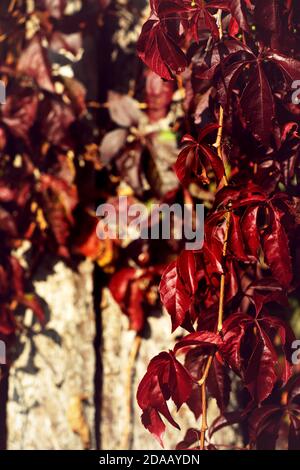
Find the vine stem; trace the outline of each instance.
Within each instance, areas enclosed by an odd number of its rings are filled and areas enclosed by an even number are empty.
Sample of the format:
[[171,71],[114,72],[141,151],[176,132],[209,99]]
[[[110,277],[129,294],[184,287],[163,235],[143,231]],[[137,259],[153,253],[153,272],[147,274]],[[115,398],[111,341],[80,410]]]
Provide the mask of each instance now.
[[[224,305],[225,287],[225,272],[223,272],[221,276],[220,285],[219,305],[218,314],[218,320],[217,329],[218,333],[222,334],[223,318]],[[223,162],[225,167],[224,157],[222,151],[222,142],[224,122],[224,110],[222,106],[220,106],[219,115],[219,126],[216,141],[214,145],[217,149],[218,156]],[[227,211],[225,216],[226,224],[224,240],[223,249],[223,260],[227,259],[226,258],[229,233],[229,229],[231,220],[231,202],[229,202]],[[222,13],[222,9],[219,9],[216,16],[220,40],[223,38]],[[225,172],[223,180],[225,186],[228,186],[228,180]]]
[[[223,135],[224,119],[224,110],[222,106],[220,104],[219,115],[219,125],[217,134],[217,138],[215,143],[214,146],[217,150],[217,153],[219,157],[224,163],[225,168],[225,164],[222,151],[222,139]],[[223,37],[222,15],[222,9],[219,9],[216,15],[216,19],[219,33],[219,38],[222,39]],[[226,175],[226,173],[223,178],[223,182],[224,186],[228,186],[228,181]]]
[[[207,378],[216,352],[210,354],[207,360],[202,378],[197,382],[201,387],[202,413],[202,421],[200,435],[200,449],[204,451],[205,443],[205,436],[207,428],[207,405],[206,388],[206,384]],[[225,292],[225,270],[221,275],[220,284],[220,291],[219,300],[218,317],[217,330],[218,334],[222,335],[223,323],[224,306]],[[223,266],[226,260],[230,226],[231,218],[231,203],[229,203],[228,208],[225,215],[226,224],[225,231],[223,249]]]
[[133,373],[137,357],[141,346],[142,338],[139,334],[136,334],[130,352],[127,365],[126,372],[125,396],[126,402],[126,412],[125,427],[122,441],[121,446],[122,450],[129,450],[130,438],[130,433],[132,409],[132,381]]
[[[218,319],[217,330],[220,335],[222,333],[223,323],[224,304],[225,290],[225,269],[221,275],[220,286],[219,306],[218,313]],[[228,207],[228,209],[225,215],[226,225],[224,238],[223,251],[223,259],[224,263],[223,263],[225,266],[225,262],[227,254],[227,250],[229,235],[229,231],[231,219],[231,212],[232,206],[231,202],[229,202]]]
[[200,435],[200,449],[204,451],[205,445],[205,438],[206,432],[208,428],[207,423],[207,404],[206,387],[206,383],[204,380],[204,382],[201,386],[202,410],[202,419]]
[[[207,423],[207,406],[206,383],[215,354],[216,353],[211,353],[208,358],[206,364],[202,377],[198,383],[201,388],[202,414],[202,420],[200,434],[200,450],[204,450],[205,446],[205,436],[208,428]],[[220,286],[219,303],[218,314],[217,331],[221,336],[223,325],[224,306],[225,290],[225,270],[221,273]],[[219,113],[219,124],[216,141],[214,147],[217,149],[218,157],[224,162],[222,150],[222,142],[224,122],[224,110],[222,106],[220,106]],[[224,261],[226,261],[230,225],[231,221],[231,213],[232,205],[230,201],[225,216],[225,222],[226,220],[223,248],[223,265],[225,265]],[[223,36],[222,17],[222,9],[219,9],[216,16],[220,40]],[[224,186],[228,186],[228,181],[226,173],[223,178],[223,182]]]

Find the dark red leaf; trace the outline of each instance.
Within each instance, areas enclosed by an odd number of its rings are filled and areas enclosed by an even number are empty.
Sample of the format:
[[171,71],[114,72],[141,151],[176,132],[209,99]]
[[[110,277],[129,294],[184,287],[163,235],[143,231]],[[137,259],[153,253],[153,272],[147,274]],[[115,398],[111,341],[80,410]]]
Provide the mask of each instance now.
[[163,274],[159,289],[162,302],[170,315],[172,320],[172,330],[174,330],[185,322],[188,313],[192,306],[193,296],[196,290],[197,285],[196,278],[196,268],[194,255],[192,251],[184,251],[175,262],[171,263]]
[[162,435],[164,431],[164,427],[159,416],[163,415],[173,426],[178,428],[177,424],[172,417],[167,406],[166,402],[171,398],[179,409],[189,398],[192,388],[192,379],[187,371],[176,359],[172,353],[163,352],[150,361],[146,374],[140,383],[137,393],[137,399],[139,405],[143,411],[142,420],[144,425],[159,441],[162,445]]
[[272,271],[273,276],[285,287],[288,288],[292,280],[292,270],[288,238],[282,223],[279,211],[274,206],[270,206],[270,216],[271,218],[270,225],[265,232],[263,236],[263,249],[268,263]]
[[247,11],[244,0],[230,0],[230,10],[232,15],[235,19],[242,30],[249,32],[249,27],[247,19]]
[[241,97],[241,105],[248,125],[254,136],[261,140],[264,145],[268,146],[270,140],[270,136],[272,128],[272,119],[273,121],[275,111],[274,106],[274,100],[271,88],[263,68],[259,62],[255,67],[255,73],[251,81],[246,86]]
[[247,208],[242,218],[241,223],[241,230],[243,234],[243,238],[246,248],[250,255],[251,255],[256,259],[258,259],[260,246],[261,246],[259,230],[258,225],[258,216],[259,206],[254,206]]
[[40,39],[38,35],[35,35],[31,40],[27,47],[22,54],[18,62],[17,67],[17,71],[21,73],[25,74],[33,78],[41,89],[43,89],[53,93],[55,90],[51,77],[51,68],[46,56],[46,50],[42,47]]
[[182,50],[177,45],[169,34],[164,29],[159,20],[150,18],[144,25],[137,46],[139,57],[156,73],[163,78],[167,80],[173,79],[175,74],[182,72],[185,68],[187,64],[186,58]]

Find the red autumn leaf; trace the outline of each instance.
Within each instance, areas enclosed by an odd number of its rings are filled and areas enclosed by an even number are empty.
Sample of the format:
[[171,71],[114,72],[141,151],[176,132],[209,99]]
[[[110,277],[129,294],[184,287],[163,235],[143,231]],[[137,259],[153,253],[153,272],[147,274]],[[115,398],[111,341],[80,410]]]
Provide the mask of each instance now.
[[208,376],[207,380],[207,384],[208,390],[211,396],[216,399],[219,408],[221,413],[225,413],[224,412],[229,403],[230,393],[230,384],[231,384],[227,369],[220,362],[216,356],[212,362],[212,364]]
[[161,300],[171,317],[173,331],[187,320],[188,316],[192,316],[192,308],[193,296],[197,287],[197,277],[195,259],[194,255],[192,251],[183,251],[175,262],[171,263],[163,274],[159,289],[160,291]]
[[17,237],[17,228],[15,220],[11,214],[2,207],[0,205],[0,231],[8,235],[13,238]]
[[232,17],[230,21],[229,27],[228,28],[228,32],[230,36],[235,37],[238,35],[239,31],[239,25],[237,21],[236,21],[234,17]]
[[215,351],[223,345],[223,341],[221,337],[217,334],[209,331],[201,331],[195,332],[190,334],[186,336],[178,342],[177,342],[175,346],[174,351],[176,353],[183,350],[189,350],[190,348],[195,346],[203,348],[204,350]]
[[300,79],[300,72],[299,65],[300,65],[298,60],[292,58],[274,51],[268,51],[264,56],[264,60],[268,60],[278,67],[286,81],[289,83],[295,80]]
[[246,209],[241,221],[241,229],[243,234],[243,238],[246,249],[249,253],[252,256],[257,260],[259,255],[259,251],[261,244],[259,231],[258,224],[258,216],[259,206],[251,206]]
[[109,239],[104,240],[100,240],[97,235],[97,226],[98,222],[97,218],[93,216],[86,212],[82,213],[80,219],[80,223],[84,224],[84,229],[74,239],[72,245],[72,252],[78,254],[79,254],[96,262],[100,262],[104,259],[108,259],[108,263],[113,257],[113,241]]
[[69,255],[69,250],[67,247],[68,241],[70,236],[71,226],[74,222],[73,213],[78,201],[78,194],[74,185],[70,185],[63,179],[53,175],[41,174],[38,187],[42,200],[43,208],[43,215],[45,218],[45,222],[49,227],[56,242],[59,248],[60,255],[67,258]]
[[[274,93],[271,86],[272,76],[268,64],[272,63],[281,73],[286,83],[291,84],[291,81],[299,78],[300,69],[298,61],[279,54],[262,51],[257,56],[248,46],[235,42],[240,45],[241,49],[227,55],[222,66],[222,73],[226,87],[223,89],[224,83],[220,82],[219,92],[223,99],[229,103],[235,87],[241,88],[240,97],[240,102],[246,121],[248,127],[256,138],[262,142],[265,146],[269,146],[275,112]],[[242,81],[242,85],[238,84],[239,79]],[[216,73],[217,67],[212,70]],[[243,73],[247,69],[247,74]]]
[[292,268],[290,255],[288,238],[282,223],[279,211],[272,205],[270,205],[270,223],[263,235],[263,247],[267,262],[271,269],[273,275],[283,286],[287,288],[290,286],[292,279]]
[[9,257],[9,265],[8,270],[12,280],[11,282],[11,286],[16,295],[16,297],[18,300],[23,298],[24,294],[24,270],[21,265],[19,260],[14,256]]
[[300,445],[300,420],[299,415],[300,411],[299,406],[300,383],[299,376],[295,376],[290,380],[282,394],[280,403],[271,404],[267,404],[253,411],[250,417],[249,423],[250,437],[251,441],[256,443],[256,450],[275,450],[280,432],[288,424],[288,450],[298,450]]
[[257,315],[261,312],[264,306],[269,303],[276,303],[284,307],[288,307],[288,301],[287,296],[285,292],[280,284],[274,280],[268,279],[262,279],[257,281],[250,284],[247,288],[245,294],[253,304]]
[[[192,428],[188,429],[183,440],[184,441],[179,442],[176,447],[176,450],[183,450],[192,449],[194,450],[199,448],[198,444],[200,440],[200,431],[196,429]],[[197,446],[190,447],[192,446],[192,445],[197,443]]]
[[[105,14],[101,11],[108,0],[88,0],[71,12],[65,0],[35,0],[27,12],[25,2],[5,0],[0,2],[1,78],[6,85],[7,101],[0,108],[0,214],[2,241],[0,269],[0,335],[7,336],[22,328],[24,308],[32,308],[42,320],[43,312],[37,298],[27,292],[42,258],[50,250],[53,257],[71,254],[74,238],[82,241],[77,247],[77,253],[97,259],[96,237],[83,222],[79,214],[92,212],[96,205],[126,191],[147,204],[167,193],[166,202],[204,201],[206,216],[204,249],[191,254],[185,254],[172,266],[176,268],[164,287],[164,298],[172,313],[172,321],[197,335],[176,339],[178,355],[186,353],[186,367],[181,366],[172,353],[157,357],[139,397],[143,403],[143,422],[150,431],[161,437],[165,428],[165,416],[172,421],[166,402],[171,396],[177,404],[184,400],[198,418],[203,407],[198,383],[209,354],[215,354],[206,380],[207,398],[216,398],[223,415],[211,425],[201,446],[199,431],[190,430],[179,447],[209,450],[223,447],[208,442],[213,433],[226,425],[241,424],[245,448],[300,448],[299,403],[299,378],[283,387],[291,373],[291,347],[293,336],[289,328],[289,318],[295,323],[299,286],[299,258],[300,184],[298,126],[300,107],[292,101],[293,80],[300,79],[299,17],[297,2],[290,0],[150,0],[151,16],[144,27],[139,46],[141,58],[165,79],[176,78],[173,82],[164,82],[158,74],[149,88],[142,65],[133,58],[134,38],[139,22],[138,8],[129,17],[124,4],[112,2]],[[117,247],[101,281],[111,272],[114,295],[133,326],[141,334],[161,270],[156,263],[165,263],[181,249],[178,241],[137,240],[129,244],[109,241]],[[228,186],[216,192],[214,181],[208,181],[212,172],[220,188],[224,172],[211,144],[213,135],[197,136],[197,125],[204,126],[220,114],[220,105],[224,108],[222,153],[228,168]],[[189,191],[178,190],[172,170],[177,141],[189,133],[178,170]],[[223,310],[224,332],[215,335],[219,309]],[[228,378],[233,381],[231,406],[236,411],[226,412],[229,390]],[[225,251],[226,217],[230,205],[232,211],[227,245]],[[107,165],[103,169],[99,161],[99,141]],[[31,41],[32,26],[40,28]],[[99,21],[104,24],[100,34],[89,34],[99,30]],[[222,20],[222,39],[216,22]],[[208,185],[188,184],[197,180]],[[232,378],[234,373],[241,379],[239,383]],[[240,42],[229,35],[243,37]],[[135,272],[125,272],[127,266]],[[245,385],[250,393],[241,390]],[[232,369],[228,377],[227,365]]]
[[201,130],[199,133],[197,142],[191,135],[185,135],[182,140],[182,143],[186,145],[181,151],[178,157],[178,159],[174,167],[176,173],[182,184],[187,185],[194,179],[207,184],[209,181],[207,174],[208,169],[212,168],[219,183],[225,174],[223,163],[217,154],[213,151],[209,145],[203,142],[204,138],[209,134],[218,129],[218,124],[210,124]]
[[193,37],[198,43],[201,38],[201,32],[206,29],[210,31],[214,39],[219,39],[219,32],[215,17],[214,15],[218,9],[221,9],[228,12],[229,8],[228,1],[221,0],[219,1],[212,0],[208,1],[196,0],[194,6],[191,10],[191,16],[190,25]]
[[283,414],[282,410],[278,406],[274,405],[265,405],[254,412],[250,418],[250,425],[251,439],[256,441],[256,445],[258,449],[270,450],[274,450],[276,445],[276,441],[277,441]]
[[[216,355],[215,355],[212,361],[208,376],[206,382],[208,390],[210,396],[216,399],[219,408],[222,413],[224,412],[229,402],[230,386],[230,381],[226,367],[220,362]],[[185,366],[197,383],[203,376],[204,370],[208,360],[206,347],[196,346],[195,348],[188,351],[185,358]],[[196,418],[199,418],[202,411],[201,402],[199,399],[199,395],[200,391],[199,384],[195,383],[193,387],[193,391],[187,403],[189,407],[193,412]]]
[[133,268],[123,268],[112,277],[109,287],[114,298],[118,303],[122,309],[128,316],[130,320],[130,327],[137,331],[141,331],[145,323],[145,315],[143,306],[144,292],[142,288],[139,284],[145,275],[144,269],[140,272]]
[[[284,384],[289,377],[291,372],[290,365],[290,351],[292,336],[286,324],[278,318],[267,315],[260,315],[255,318],[239,313],[230,316],[224,323],[223,327],[224,337],[224,343],[220,351],[222,355],[236,372],[240,371],[246,386],[254,400],[260,403],[266,399],[271,393],[276,382],[280,381]],[[278,354],[273,339],[276,332],[280,338],[284,364],[282,368],[278,368]],[[248,349],[243,348],[244,344],[248,344]]]
[[219,431],[225,427],[230,426],[236,424],[242,423],[247,415],[248,411],[247,408],[241,412],[240,411],[236,411],[226,412],[222,414],[214,420],[210,428],[209,433],[209,437],[211,438],[215,433]]
[[0,313],[0,334],[1,334],[5,336],[9,336],[15,333],[16,327],[16,322],[14,314],[9,308],[8,306],[2,305],[1,304]]
[[[228,247],[232,254],[242,261],[251,261],[251,258],[258,260],[261,248],[270,267],[274,278],[280,282],[284,287],[288,287],[291,283],[293,274],[289,246],[289,242],[286,231],[283,225],[283,211],[279,208],[278,201],[266,198],[266,195],[248,195],[245,190],[239,192],[239,200],[235,202],[236,195],[231,191],[226,196],[227,190],[222,193],[222,200],[221,204],[225,204],[230,200],[234,209],[241,209],[242,205],[247,207],[241,218],[237,217],[233,209],[231,217],[229,239]],[[224,214],[220,210],[220,216],[216,213],[207,220],[206,227],[206,232],[208,244],[212,246],[211,251],[217,255],[217,259],[221,259],[224,236],[224,229],[220,222]],[[265,226],[263,230],[260,227],[259,217],[264,214],[264,222]],[[290,211],[289,206],[283,200],[284,208],[288,214]],[[219,205],[221,201],[217,201]]]
[[279,6],[277,0],[262,0],[258,3],[256,3],[254,11],[255,19],[258,25],[267,31],[274,32],[278,31],[279,25]]
[[110,280],[109,287],[114,298],[118,303],[123,311],[128,316],[130,323],[130,328],[138,332],[142,331],[145,325],[146,319],[145,304],[147,303],[146,298],[146,292],[148,288],[153,282],[162,272],[161,267],[157,266],[146,269],[124,268],[115,273]]
[[46,51],[41,44],[39,36],[35,35],[31,40],[19,59],[17,66],[17,71],[20,73],[25,74],[33,78],[41,89],[43,89],[53,93],[55,91],[53,83],[51,77],[51,70],[49,62],[46,56]]
[[169,353],[163,352],[151,360],[146,373],[139,385],[137,396],[138,403],[143,411],[142,420],[144,425],[159,441],[163,446],[162,438],[165,428],[165,426],[161,419],[161,415],[167,419],[173,426],[179,428],[178,424],[175,422],[170,413],[167,404],[168,399],[172,399],[178,410],[188,399],[192,389],[192,378],[184,367],[177,361],[172,352]]
[[231,0],[229,1],[230,5],[230,10],[233,17],[236,21],[241,29],[245,31],[249,32],[249,25],[247,19],[247,3],[249,4],[248,0],[244,1],[245,0]]
[[152,12],[150,17],[147,22],[143,25],[142,31],[137,45],[137,49],[139,56],[153,71],[166,80],[171,80],[175,74],[179,73],[184,70],[187,64],[185,55],[176,42],[179,32],[180,17],[178,13],[186,11],[183,3],[179,0],[172,0],[165,4],[162,2],[152,2]]
[[[28,133],[36,121],[38,108],[38,97],[36,93],[29,93],[25,91],[22,91],[16,88],[15,93],[7,98],[7,100],[3,107],[2,113],[2,120],[16,137],[22,138],[26,142],[28,142]],[[23,96],[19,96],[21,92]]]
[[254,399],[260,403],[266,399],[271,394],[277,379],[275,368],[278,359],[275,348],[268,336],[261,328],[259,337],[254,339],[252,346],[253,350],[248,362],[247,367],[244,373],[244,379],[246,387]]
[[272,122],[274,115],[274,100],[271,88],[262,66],[260,62],[258,62],[254,69],[254,77],[246,86],[243,91],[241,98],[241,105],[248,125],[253,134],[262,140],[263,144],[268,145],[272,127]]
[[300,138],[299,133],[298,124],[294,122],[290,122],[285,124],[281,131],[280,142],[279,147],[276,153],[276,157],[280,162],[282,170],[284,183],[287,187],[295,175],[300,144]]
[[66,145],[69,141],[69,135],[68,133],[71,125],[75,119],[74,111],[70,106],[59,99],[54,98],[44,100],[40,107],[41,117],[40,121],[41,131],[47,141],[54,145]]
[[221,274],[224,272],[223,265],[223,249],[225,237],[226,225],[226,211],[220,211],[214,213],[206,219],[205,228],[205,243],[203,249],[204,257],[205,259],[206,269],[209,275]]
[[246,253],[243,236],[240,222],[240,218],[233,212],[231,214],[229,232],[229,242],[228,247],[231,252],[233,256],[242,261],[248,261],[248,257]]
[[[185,2],[186,10],[178,3],[153,0],[151,5],[157,22],[181,52],[186,50],[190,68],[178,78],[178,86],[187,92],[184,102],[185,118],[176,129],[187,133],[183,139],[184,146],[174,167],[180,180],[192,193],[194,198],[204,200],[208,214],[205,224],[205,241],[202,251],[197,253],[196,288],[192,289],[175,262],[169,267],[162,282],[164,288],[162,299],[171,313],[174,323],[192,331],[187,325],[187,319],[197,331],[177,341],[174,350],[176,354],[186,354],[186,366],[194,380],[191,394],[187,402],[196,417],[201,414],[203,404],[199,396],[199,386],[197,382],[201,377],[209,355],[214,355],[206,381],[208,395],[216,398],[223,415],[211,428],[220,429],[225,425],[242,423],[247,432],[248,417],[255,407],[273,406],[279,394],[280,387],[284,386],[292,373],[291,360],[291,347],[294,337],[284,317],[292,287],[298,285],[298,276],[293,270],[296,264],[292,258],[298,251],[299,205],[297,184],[299,177],[299,138],[297,124],[299,113],[296,105],[290,103],[291,82],[299,78],[300,68],[297,38],[297,18],[293,2],[288,0],[284,2],[244,0],[231,0],[220,2]],[[228,163],[228,184],[211,197],[210,188],[189,184],[193,182],[209,183],[210,170],[215,172],[217,184],[223,180],[224,170],[213,166],[219,164],[208,142],[196,136],[194,124],[210,122],[219,111],[220,104],[224,109],[222,152]],[[243,397],[251,396],[244,412],[238,411],[226,413],[229,385],[224,373],[227,365],[241,378],[241,384],[249,391]],[[280,442],[289,436],[291,448],[299,447],[299,426],[293,422],[290,429],[280,428]],[[191,430],[178,448],[198,447],[199,434]],[[270,426],[266,423],[266,440],[270,435],[270,448],[277,435],[277,424]],[[215,334],[220,304],[223,311],[223,334]],[[221,15],[223,36],[220,41],[216,15],[218,9],[224,9]],[[252,448],[255,444],[262,449],[262,435],[255,435],[247,444]],[[209,91],[209,99],[204,106],[197,106],[200,100]],[[168,60],[158,61],[156,65],[170,67]],[[226,221],[229,207],[231,212],[228,229]],[[242,41],[227,36],[241,34]],[[288,420],[293,421],[295,417],[290,413]],[[240,312],[233,315],[237,305]]]

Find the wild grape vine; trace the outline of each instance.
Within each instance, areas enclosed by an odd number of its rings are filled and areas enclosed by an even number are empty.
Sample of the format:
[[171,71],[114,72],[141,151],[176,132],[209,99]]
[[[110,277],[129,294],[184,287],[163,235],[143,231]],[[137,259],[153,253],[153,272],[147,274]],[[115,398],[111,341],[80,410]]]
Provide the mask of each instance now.
[[[183,145],[174,169],[184,188],[191,189],[195,202],[209,191],[216,191],[212,205],[206,201],[205,242],[201,251],[184,251],[165,269],[160,286],[161,299],[171,318],[173,331],[182,326],[188,333],[177,341],[173,350],[161,353],[151,360],[137,393],[143,424],[161,443],[167,422],[179,428],[168,407],[168,400],[173,400],[178,409],[185,403],[201,421],[201,429],[187,431],[185,440],[177,448],[210,449],[223,448],[211,443],[212,436],[222,427],[238,423],[241,427],[247,449],[300,448],[300,378],[292,361],[294,334],[289,324],[289,299],[299,296],[299,168],[299,125],[300,107],[292,101],[292,83],[300,78],[300,12],[296,1],[290,0],[151,0],[151,15],[144,25],[138,44],[138,54],[145,63],[164,80],[177,80],[186,91],[185,105],[186,115],[178,132]],[[221,416],[212,423],[208,423],[207,412],[208,397],[216,399]],[[239,394],[234,410],[229,407],[231,382],[238,383]]]

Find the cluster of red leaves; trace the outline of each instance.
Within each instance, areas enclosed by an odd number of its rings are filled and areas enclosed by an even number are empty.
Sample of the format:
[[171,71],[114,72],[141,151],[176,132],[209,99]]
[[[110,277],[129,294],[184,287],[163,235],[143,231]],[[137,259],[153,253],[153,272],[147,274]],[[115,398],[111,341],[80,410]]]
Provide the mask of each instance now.
[[[222,416],[211,426],[205,442],[205,448],[211,448],[210,438],[223,426],[238,423],[243,427],[247,448],[300,448],[300,422],[299,377],[293,376],[292,347],[294,336],[287,319],[289,296],[299,294],[299,175],[300,162],[299,109],[291,100],[292,82],[300,78],[299,15],[295,1],[255,0],[188,1],[184,0],[151,0],[151,17],[144,25],[138,44],[138,53],[142,60],[166,81],[180,74],[186,93],[186,119],[181,128],[183,148],[174,167],[179,180],[195,194],[195,183],[202,192],[217,187],[213,205],[209,207],[205,224],[205,241],[202,251],[184,251],[167,268],[162,277],[160,288],[161,300],[171,317],[173,330],[182,326],[189,334],[178,340],[173,351],[162,353],[152,360],[138,390],[137,398],[142,412],[143,425],[161,441],[166,426],[162,417],[178,428],[166,404],[171,398],[178,409],[185,403],[198,418],[202,412],[200,387],[204,383],[210,396],[216,399]],[[243,408],[228,412],[231,382],[238,383],[243,396]],[[199,448],[199,431],[189,430],[184,441],[178,448]],[[221,134],[223,140],[213,147],[213,133]],[[223,321],[220,329],[220,308]]]
[[[90,0],[82,3],[81,9],[72,14],[65,14],[67,4],[66,0],[35,0],[33,12],[20,3],[4,0],[0,7],[0,36],[4,46],[1,50],[0,78],[7,84],[7,101],[0,108],[0,211],[2,242],[0,262],[0,334],[7,340],[23,328],[24,308],[31,308],[42,323],[44,316],[40,300],[34,294],[32,282],[42,260],[49,255],[54,259],[61,258],[74,267],[82,257],[90,257],[99,267],[96,274],[101,278],[101,286],[108,283],[113,296],[129,319],[130,327],[141,334],[145,326],[148,313],[158,308],[159,296],[157,287],[164,268],[168,250],[162,249],[159,240],[155,246],[130,236],[128,240],[99,240],[96,233],[97,219],[94,211],[101,202],[108,202],[118,207],[118,196],[124,191],[130,192],[129,203],[146,202],[153,199],[171,201],[175,200],[179,185],[172,168],[176,140],[171,132],[159,144],[166,147],[163,157],[157,154],[155,139],[160,137],[160,120],[164,121],[170,112],[175,86],[171,83],[163,83],[159,77],[151,72],[136,78],[133,70],[123,71],[123,59],[111,61],[104,49],[95,58],[93,52],[95,45],[85,39],[93,29],[95,44],[101,31],[101,41],[111,41],[115,28],[120,29],[125,25],[115,25],[115,17],[123,17],[117,5],[112,5],[105,24],[100,19],[104,8],[109,8],[109,1]],[[94,61],[104,69],[112,67],[112,62],[122,70],[118,84],[114,83],[114,73],[107,82],[97,75]],[[176,119],[176,111],[168,117],[172,125]],[[136,91],[129,89],[136,79]],[[87,73],[87,63],[92,70],[91,74]],[[143,100],[147,110],[137,100]],[[134,61],[140,66],[138,58],[134,56]],[[125,58],[130,55],[126,46]]]
[[[66,1],[54,2],[44,1],[36,2],[36,11],[29,13],[21,2],[2,2],[0,7],[1,53],[0,78],[6,83],[7,98],[0,110],[0,211],[2,243],[0,261],[0,334],[8,338],[22,328],[22,319],[24,308],[31,308],[42,323],[44,319],[43,309],[31,285],[39,261],[45,254],[69,260],[73,249],[71,234],[75,225],[74,210],[78,207],[80,186],[76,183],[80,176],[80,160],[93,169],[99,164],[99,151],[91,161],[88,150],[93,143],[89,138],[80,143],[74,137],[74,127],[84,134],[89,113],[86,104],[84,86],[75,79],[53,74],[51,54],[59,54],[62,47],[71,54],[77,54],[81,46],[81,33],[69,43],[69,37],[58,30],[54,30],[50,20],[61,18],[66,5]],[[40,30],[34,32],[32,20],[40,21]],[[83,211],[89,209],[82,202]],[[26,26],[30,37],[26,38]],[[94,232],[94,226],[87,229]],[[84,27],[78,25],[79,32]]]
[[[205,383],[209,395],[216,399],[222,416],[210,426],[205,445],[212,449],[210,439],[222,426],[239,423],[248,439],[246,444],[252,448],[284,447],[299,448],[299,377],[292,377],[291,352],[293,334],[287,321],[289,296],[299,296],[299,145],[299,107],[291,102],[291,81],[300,79],[299,14],[295,0],[223,0],[217,1],[151,0],[151,18],[145,23],[138,45],[139,56],[155,73],[148,74],[144,84],[135,83],[134,98],[113,92],[107,96],[105,122],[109,131],[102,140],[99,159],[99,122],[95,123],[86,99],[86,90],[79,81],[54,72],[51,60],[66,51],[61,64],[70,65],[69,57],[80,55],[84,32],[98,15],[80,13],[64,19],[65,1],[35,0],[36,11],[28,13],[22,3],[3,0],[0,7],[1,49],[1,78],[7,82],[7,101],[0,112],[0,211],[2,242],[0,262],[0,335],[10,336],[21,326],[22,307],[30,307],[42,321],[43,313],[37,299],[31,292],[30,283],[41,255],[48,253],[69,260],[73,253],[92,258],[111,275],[110,291],[129,318],[131,328],[142,334],[146,324],[147,308],[157,304],[156,283],[161,274],[161,299],[171,317],[173,330],[184,328],[189,334],[178,341],[173,351],[161,354],[152,360],[138,391],[138,400],[143,412],[143,424],[161,440],[165,429],[164,418],[177,427],[167,405],[170,398],[179,409],[185,402],[197,418],[203,413],[198,385],[207,371]],[[130,187],[133,202],[155,199],[167,202],[192,197],[206,203],[205,243],[201,252],[184,251],[162,273],[163,253],[177,251],[180,244],[170,241],[164,245],[132,239],[123,246],[120,241],[99,243],[95,229],[96,221],[91,215],[98,203],[108,200],[113,203],[122,189],[121,181]],[[174,169],[185,189],[178,190],[177,184],[167,185],[162,176],[170,174],[170,164],[161,165],[161,151],[166,161],[170,151],[167,140],[159,139],[160,121],[165,122],[170,114],[169,122],[182,138],[183,146]],[[169,114],[176,85],[170,81],[177,73],[186,119],[177,118],[175,109]],[[242,392],[243,409],[230,410],[231,383]],[[198,447],[199,431],[188,430],[185,440],[177,448]],[[40,31],[25,39],[25,24],[40,22]],[[137,89],[144,85],[146,112],[141,110]],[[223,311],[222,332],[216,331],[220,303]],[[221,129],[223,139],[218,150],[212,145]],[[221,105],[224,112],[224,121],[219,120]],[[225,282],[225,293],[220,287],[222,278]],[[222,28],[216,22],[222,16]]]

